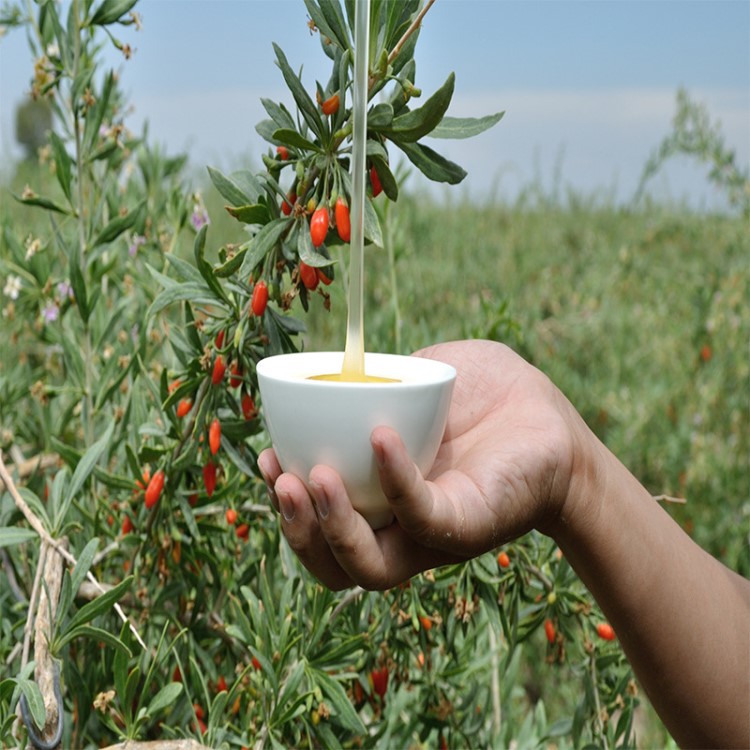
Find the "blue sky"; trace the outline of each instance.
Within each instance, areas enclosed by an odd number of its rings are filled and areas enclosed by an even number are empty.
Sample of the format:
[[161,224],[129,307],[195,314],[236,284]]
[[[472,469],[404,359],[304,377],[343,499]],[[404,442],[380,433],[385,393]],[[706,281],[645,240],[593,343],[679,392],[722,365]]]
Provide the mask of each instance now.
[[[505,109],[506,117],[491,131],[471,140],[434,143],[436,148],[470,172],[461,189],[479,197],[494,193],[510,198],[536,178],[549,188],[555,179],[586,194],[604,192],[625,199],[632,194],[646,158],[669,131],[677,90],[681,85],[721,123],[724,136],[745,166],[750,159],[750,2],[714,0],[438,0],[427,15],[417,50],[417,84],[428,95],[455,70],[456,90],[450,114],[473,117]],[[254,124],[263,117],[260,96],[290,102],[274,60],[271,41],[281,44],[294,68],[303,66],[303,81],[310,87],[330,74],[316,36],[310,36],[303,0],[144,0],[136,7],[144,20],[142,31],[123,30],[121,37],[135,48],[135,56],[126,64],[118,53],[108,53],[108,60],[122,71],[122,82],[134,109],[128,122],[135,131],[148,119],[152,136],[173,151],[187,150],[196,169],[208,163],[226,170],[257,160],[263,145],[254,133]],[[0,39],[0,153],[5,161],[18,153],[14,143],[13,114],[28,85],[32,65],[22,32],[14,31]],[[716,195],[705,179],[705,171],[687,162],[676,162],[651,185],[657,195],[689,199],[697,206],[715,205]]]

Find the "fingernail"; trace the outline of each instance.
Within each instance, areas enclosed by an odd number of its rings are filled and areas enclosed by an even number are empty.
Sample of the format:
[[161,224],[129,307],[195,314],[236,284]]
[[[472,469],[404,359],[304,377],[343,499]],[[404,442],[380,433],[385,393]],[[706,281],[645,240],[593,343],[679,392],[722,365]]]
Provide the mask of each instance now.
[[322,486],[314,482],[310,482],[310,487],[318,514],[320,518],[325,519],[328,517],[329,511],[329,504],[327,495]]
[[291,497],[292,496],[285,492],[278,492],[280,493],[275,493],[278,500],[280,510],[282,515],[287,522],[290,522],[294,519],[296,511]]

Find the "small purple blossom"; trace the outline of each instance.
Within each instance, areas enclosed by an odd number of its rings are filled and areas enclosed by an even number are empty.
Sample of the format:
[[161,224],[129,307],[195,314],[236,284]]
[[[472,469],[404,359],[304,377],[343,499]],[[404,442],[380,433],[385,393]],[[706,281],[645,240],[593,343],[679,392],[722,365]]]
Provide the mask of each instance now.
[[43,309],[42,313],[44,319],[46,323],[51,323],[57,320],[59,316],[59,307],[53,302],[48,302]]
[[191,224],[196,231],[200,230],[205,225],[209,224],[210,222],[208,214],[204,207],[196,205],[191,218]]
[[132,242],[128,250],[131,257],[135,256],[139,247],[147,242],[145,236],[139,235],[134,235]]
[[57,291],[60,298],[63,299],[68,298],[73,299],[73,291],[70,283],[66,280],[67,281],[62,281],[57,284]]

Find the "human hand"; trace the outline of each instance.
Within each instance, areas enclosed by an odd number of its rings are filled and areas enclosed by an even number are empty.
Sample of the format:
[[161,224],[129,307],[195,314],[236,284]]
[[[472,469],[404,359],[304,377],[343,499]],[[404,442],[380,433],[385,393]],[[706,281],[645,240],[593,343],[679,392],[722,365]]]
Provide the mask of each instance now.
[[370,436],[382,486],[396,519],[392,525],[374,532],[352,506],[339,475],[328,466],[315,466],[308,477],[309,492],[299,477],[283,472],[271,448],[261,453],[258,462],[276,508],[281,511],[283,534],[304,565],[325,584],[334,590],[357,584],[369,589],[386,589],[424,570],[479,555],[534,528],[550,534],[564,510],[571,489],[582,420],[549,379],[502,344],[485,341],[462,341],[433,346],[415,354],[452,364],[458,371],[444,438],[429,476],[425,480],[409,457],[397,433],[386,427],[377,427]]

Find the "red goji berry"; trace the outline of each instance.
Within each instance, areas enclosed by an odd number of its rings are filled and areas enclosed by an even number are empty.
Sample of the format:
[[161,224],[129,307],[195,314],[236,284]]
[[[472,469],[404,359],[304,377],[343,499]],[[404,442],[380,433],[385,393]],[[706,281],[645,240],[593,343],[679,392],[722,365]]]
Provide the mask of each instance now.
[[230,385],[232,388],[236,388],[240,386],[242,382],[242,377],[243,373],[242,368],[239,362],[235,362],[232,366],[230,371],[231,375],[230,380]]
[[374,669],[370,672],[369,679],[373,692],[383,699],[387,691],[389,675],[388,668],[385,666],[378,669]]
[[219,451],[221,439],[221,424],[218,418],[214,418],[209,428],[209,446],[211,454],[214,455]]
[[197,719],[201,720],[205,718],[205,712],[200,704],[194,703],[193,708]]
[[235,525],[237,518],[237,511],[232,508],[227,508],[225,515],[226,520],[229,525]]
[[373,198],[378,196],[382,191],[382,186],[377,172],[374,166],[370,170],[369,174],[372,188],[372,194]]
[[123,520],[121,528],[122,535],[126,535],[134,530],[134,525],[132,520],[129,515],[126,515]]
[[340,238],[345,242],[349,242],[351,235],[351,225],[349,207],[343,197],[339,196],[335,205],[335,218],[336,228]]
[[433,624],[431,619],[428,617],[423,615],[419,617],[422,628],[428,633],[431,629]]
[[300,278],[306,289],[313,291],[318,287],[319,279],[316,268],[310,266],[304,262],[300,262],[299,271]]
[[221,383],[224,377],[226,369],[226,363],[223,355],[218,354],[214,363],[212,374],[212,384],[217,385]]
[[700,354],[700,358],[703,363],[708,362],[712,357],[712,349],[709,344],[705,344],[701,347]]
[[291,215],[294,205],[297,199],[296,193],[292,192],[288,193],[285,199],[281,203],[281,210],[283,214],[287,216]]
[[170,394],[172,393],[179,388],[181,384],[181,380],[177,379],[170,383],[168,387],[168,391]]
[[323,206],[316,209],[311,218],[310,223],[310,234],[313,244],[316,248],[323,244],[327,235],[329,224],[329,213],[327,207]]
[[209,460],[204,466],[202,472],[203,474],[204,486],[209,497],[213,495],[216,486],[217,466],[214,462]]
[[497,559],[498,565],[502,568],[506,568],[510,566],[510,560],[509,556],[506,551],[502,551],[498,554]]
[[241,407],[243,415],[246,420],[252,419],[256,414],[256,410],[254,401],[252,397],[249,393],[245,393],[241,400]]
[[158,501],[161,495],[164,486],[165,478],[164,471],[159,470],[151,478],[145,492],[145,505],[147,509],[152,508]]
[[237,538],[247,541],[249,534],[249,526],[246,522],[237,526],[236,531]]
[[265,281],[261,280],[255,284],[253,291],[251,302],[251,309],[253,314],[258,317],[262,317],[266,308],[269,294],[267,285]]
[[321,103],[321,110],[325,116],[329,116],[337,112],[339,108],[340,104],[340,98],[338,94],[334,94]]
[[554,643],[556,636],[556,630],[554,624],[549,618],[544,621],[544,626],[545,634],[547,639],[550,644]]
[[225,330],[221,329],[217,334],[215,340],[215,347],[218,351],[223,347],[224,343],[225,335]]
[[145,468],[142,473],[141,479],[136,481],[135,483],[140,490],[145,490],[145,489],[149,482],[151,477],[149,468]]
[[225,679],[221,674],[216,681],[216,692],[223,692],[228,690],[227,684]]
[[332,284],[332,279],[326,275],[324,271],[320,268],[316,269],[319,280],[326,286]]
[[283,145],[276,146],[276,151],[279,156],[281,160],[285,161],[289,159],[289,152],[287,148]]
[[254,668],[258,671],[262,670],[262,666],[260,662],[257,658],[257,657],[253,656],[251,660],[251,662]]
[[182,418],[186,416],[190,411],[193,405],[192,399],[188,398],[182,398],[178,403],[176,410],[176,415],[178,418]]
[[610,641],[615,640],[616,636],[615,632],[611,625],[607,622],[602,622],[596,625],[596,629],[597,635],[604,640]]

